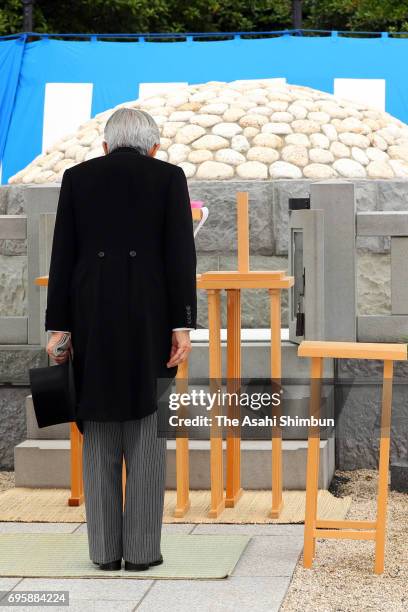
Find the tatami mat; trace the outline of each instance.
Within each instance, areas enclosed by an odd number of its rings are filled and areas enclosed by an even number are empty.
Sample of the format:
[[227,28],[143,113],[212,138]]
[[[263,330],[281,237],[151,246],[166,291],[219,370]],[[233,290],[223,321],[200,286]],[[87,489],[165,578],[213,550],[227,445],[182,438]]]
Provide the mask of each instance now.
[[230,575],[247,545],[250,538],[246,536],[236,535],[221,536],[215,535],[195,535],[163,534],[161,542],[161,547],[164,563],[141,572],[131,572],[123,570],[110,572],[101,570],[89,559],[88,543],[86,534],[40,533],[0,534],[0,577],[67,577],[104,578],[109,577],[145,579],[222,579]]
[[[177,520],[173,515],[176,503],[176,491],[167,491],[165,497],[164,523],[230,523],[234,524],[279,523],[304,523],[305,495],[304,491],[286,491],[283,495],[284,504],[280,517],[272,520],[269,516],[271,505],[271,491],[245,491],[235,508],[226,508],[217,519],[208,518],[208,513],[210,506],[210,491],[190,491],[191,507],[183,518]],[[85,506],[71,507],[67,504],[69,493],[68,489],[47,489],[13,488],[0,493],[0,521],[27,522],[85,522]],[[346,516],[351,504],[351,497],[337,498],[325,490],[320,490],[318,497],[318,515],[320,519],[343,520]]]

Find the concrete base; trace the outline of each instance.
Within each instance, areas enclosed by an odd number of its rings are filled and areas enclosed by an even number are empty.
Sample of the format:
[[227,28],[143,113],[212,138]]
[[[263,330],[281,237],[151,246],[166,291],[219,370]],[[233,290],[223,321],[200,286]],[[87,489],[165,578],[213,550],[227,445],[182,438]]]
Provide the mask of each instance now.
[[[15,447],[15,479],[17,487],[31,487],[68,488],[70,484],[70,444],[68,440],[27,440]],[[271,441],[243,441],[242,446],[242,485],[244,489],[271,489]],[[283,441],[283,489],[305,490],[305,474],[307,441]],[[209,441],[190,441],[190,489],[210,489]],[[320,450],[320,464],[319,487],[328,489],[334,472],[334,439],[321,441]],[[176,486],[176,472],[175,441],[168,441],[166,487],[173,490]]]

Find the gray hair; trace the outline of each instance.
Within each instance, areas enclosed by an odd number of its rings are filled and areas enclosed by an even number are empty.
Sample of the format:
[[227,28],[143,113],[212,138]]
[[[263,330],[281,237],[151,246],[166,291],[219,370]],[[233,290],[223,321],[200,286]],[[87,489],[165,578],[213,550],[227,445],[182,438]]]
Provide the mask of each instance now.
[[152,117],[146,112],[138,109],[126,108],[120,108],[113,113],[106,123],[104,131],[104,138],[108,146],[110,152],[119,147],[127,146],[135,148],[142,154],[146,155],[153,146],[160,143],[160,135],[158,126]]

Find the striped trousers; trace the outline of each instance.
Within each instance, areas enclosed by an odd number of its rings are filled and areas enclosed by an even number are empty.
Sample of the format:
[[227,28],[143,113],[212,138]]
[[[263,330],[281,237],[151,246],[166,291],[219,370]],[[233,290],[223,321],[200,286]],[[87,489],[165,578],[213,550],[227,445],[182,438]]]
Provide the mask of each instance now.
[[[105,563],[123,558],[134,563],[147,563],[159,559],[165,484],[166,456],[166,439],[157,437],[157,412],[138,420],[119,422],[107,422],[83,421],[83,472],[85,504],[90,559],[98,563]],[[124,509],[122,495],[122,461],[124,457],[127,477]]]

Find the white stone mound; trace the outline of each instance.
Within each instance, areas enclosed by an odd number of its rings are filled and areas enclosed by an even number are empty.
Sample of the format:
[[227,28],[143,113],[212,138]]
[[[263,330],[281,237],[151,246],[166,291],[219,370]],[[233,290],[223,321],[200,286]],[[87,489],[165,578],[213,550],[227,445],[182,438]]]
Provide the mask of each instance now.
[[65,169],[84,161],[102,155],[103,130],[107,119],[118,108],[126,107],[143,109],[151,114],[159,126],[161,137],[161,149],[156,157],[182,167],[187,177],[200,180],[248,179],[252,180],[291,179],[361,178],[378,179],[408,178],[408,125],[387,113],[310,88],[279,83],[267,79],[229,82],[210,82],[198,85],[184,86],[172,91],[122,104],[97,116],[80,127],[77,133],[65,137],[11,178],[8,183],[45,183],[60,182]]

